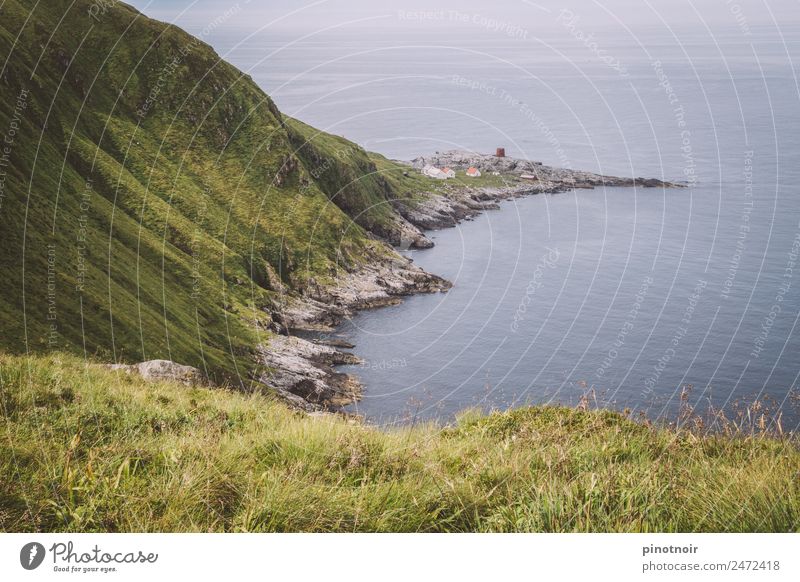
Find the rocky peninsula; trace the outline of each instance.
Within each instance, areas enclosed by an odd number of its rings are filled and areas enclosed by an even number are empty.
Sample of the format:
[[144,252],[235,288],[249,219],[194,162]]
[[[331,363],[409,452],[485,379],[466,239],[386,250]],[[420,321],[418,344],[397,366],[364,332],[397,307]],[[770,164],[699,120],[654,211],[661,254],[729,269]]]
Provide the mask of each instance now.
[[[358,270],[338,272],[335,284],[324,285],[312,280],[301,294],[285,291],[280,307],[272,315],[270,330],[276,333],[267,345],[259,348],[260,361],[269,369],[258,378],[292,405],[308,411],[336,410],[359,399],[362,388],[356,377],[336,372],[333,366],[360,362],[353,353],[340,351],[335,345],[326,345],[296,336],[297,332],[328,332],[356,311],[396,304],[405,296],[421,293],[443,292],[451,288],[451,283],[414,265],[410,259],[397,253],[371,256]],[[499,202],[530,195],[607,187],[676,188],[684,185],[650,178],[625,178],[549,166],[533,161],[453,150],[415,159],[409,162],[394,162],[408,169],[404,173],[419,173],[425,166],[445,167],[460,171],[475,168],[493,180],[473,180],[462,175],[439,185],[431,180],[430,189],[410,198],[398,198],[390,201],[395,212],[393,228],[383,230],[382,240],[393,247],[422,249],[434,246],[425,231],[452,227],[485,211],[499,208]]]

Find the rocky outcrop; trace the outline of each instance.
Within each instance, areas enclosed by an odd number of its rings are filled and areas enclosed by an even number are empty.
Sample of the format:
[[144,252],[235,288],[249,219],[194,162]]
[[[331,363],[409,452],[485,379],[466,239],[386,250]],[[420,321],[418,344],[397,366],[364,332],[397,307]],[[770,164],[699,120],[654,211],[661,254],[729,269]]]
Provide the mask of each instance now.
[[337,365],[362,363],[360,359],[351,353],[342,352],[332,347],[313,343],[298,337],[289,337],[277,335],[270,338],[269,344],[258,347],[259,361],[268,369],[257,379],[262,383],[271,387],[281,397],[293,406],[308,411],[336,410],[359,399],[362,387],[358,380],[351,375],[335,372],[332,367]]
[[418,229],[429,230],[452,227],[462,221],[471,219],[484,211],[498,208],[498,201],[515,196],[536,193],[537,188],[528,184],[507,188],[475,188],[454,186],[446,188],[444,194],[431,194],[424,199],[411,201],[395,201],[394,206],[398,213]]
[[203,373],[198,369],[190,366],[183,365],[167,360],[152,360],[130,365],[124,364],[112,364],[108,366],[110,369],[117,370],[127,373],[136,373],[146,380],[155,381],[166,380],[180,382],[187,385],[199,385],[206,384],[207,380]]
[[416,225],[411,223],[401,212],[394,216],[390,226],[386,229],[386,233],[382,236],[389,244],[402,249],[423,249],[432,248],[434,244]]
[[328,339],[316,339],[310,340],[315,344],[328,346],[336,348],[350,349],[355,348],[355,344],[343,339],[339,338],[330,338]]
[[453,286],[450,282],[438,276],[425,272],[406,257],[393,253],[374,257],[352,272],[342,271],[334,285],[321,285],[312,280],[307,286],[303,294],[298,296],[286,296],[277,316],[289,330],[329,330],[357,311],[397,304],[405,296],[422,293],[433,293],[445,291]]
[[439,292],[449,289],[453,284],[438,276],[430,274],[413,264],[411,260],[396,253],[387,252],[370,258],[360,267],[352,271],[342,270],[333,285],[324,285],[310,279],[302,294],[284,294],[270,318],[284,335],[272,335],[268,342],[257,349],[259,361],[268,369],[256,380],[272,389],[289,404],[305,411],[336,411],[360,398],[362,388],[356,377],[335,372],[333,366],[345,364],[357,364],[361,362],[354,354],[340,351],[336,347],[352,347],[346,342],[313,342],[291,335],[296,331],[330,331],[344,319],[357,311],[400,303],[402,297],[410,294]]

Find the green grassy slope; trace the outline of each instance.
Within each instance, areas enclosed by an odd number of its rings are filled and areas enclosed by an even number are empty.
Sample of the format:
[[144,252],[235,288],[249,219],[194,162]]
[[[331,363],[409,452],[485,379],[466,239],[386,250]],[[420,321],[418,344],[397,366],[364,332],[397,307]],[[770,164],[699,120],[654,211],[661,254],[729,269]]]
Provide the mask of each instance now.
[[609,411],[584,412],[565,408],[533,408],[486,416],[466,414],[455,427],[443,430],[430,425],[380,431],[333,417],[311,418],[261,396],[164,383],[150,383],[63,355],[32,358],[0,356],[0,421],[5,427],[0,438],[0,531],[711,531],[798,531],[800,527],[800,455],[796,440],[738,433],[731,436],[704,436],[644,426]]
[[345,138],[325,133],[294,119],[286,118],[286,125],[290,140],[309,171],[314,181],[333,203],[354,219],[356,223],[373,232],[382,233],[390,222],[394,213],[391,204],[396,195],[386,178],[379,171],[367,152]]
[[[207,369],[214,377],[237,376],[253,365],[248,354],[258,339],[252,321],[265,318],[273,296],[269,283],[277,277],[292,288],[301,289],[309,277],[329,281],[339,266],[358,263],[367,252],[386,252],[330,200],[295,149],[276,107],[251,79],[223,61],[204,43],[173,27],[149,19],[123,3],[108,4],[96,19],[88,16],[89,0],[6,0],[0,10],[0,138],[15,130],[3,175],[0,209],[0,346],[11,351],[58,349],[78,350],[107,360],[165,358]],[[349,179],[358,177],[365,153],[356,151]],[[382,186],[377,177],[362,187]]]

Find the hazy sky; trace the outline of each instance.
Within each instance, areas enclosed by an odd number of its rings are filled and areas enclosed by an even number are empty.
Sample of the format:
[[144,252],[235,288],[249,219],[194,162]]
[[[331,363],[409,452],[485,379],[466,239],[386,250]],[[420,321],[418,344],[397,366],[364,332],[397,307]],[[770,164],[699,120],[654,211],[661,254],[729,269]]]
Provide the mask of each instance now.
[[712,28],[773,26],[776,21],[782,26],[797,25],[800,21],[800,0],[444,0],[381,2],[370,0],[129,0],[131,4],[154,18],[177,23],[190,29],[203,26],[228,12],[224,19],[225,25],[257,29],[263,27],[298,32],[347,23],[348,27],[402,28],[411,26],[440,27],[457,27],[459,23],[479,29],[487,30],[494,26],[509,32],[515,24],[539,33],[550,27],[559,27],[555,19],[566,9],[586,26],[630,27],[635,35],[651,27],[698,25]]

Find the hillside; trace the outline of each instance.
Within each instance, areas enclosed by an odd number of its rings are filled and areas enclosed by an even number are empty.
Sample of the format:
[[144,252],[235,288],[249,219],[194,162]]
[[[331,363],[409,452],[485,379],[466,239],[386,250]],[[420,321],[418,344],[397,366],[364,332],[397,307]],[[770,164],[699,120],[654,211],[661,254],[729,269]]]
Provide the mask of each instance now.
[[[365,151],[336,137],[349,155],[308,154],[295,131],[287,131],[280,111],[249,77],[220,59],[208,45],[176,28],[150,19],[122,3],[110,3],[93,18],[87,17],[91,2],[9,0],[0,7],[0,54],[5,55],[0,73],[0,131],[14,133],[3,164],[0,247],[0,310],[0,347],[12,352],[66,349],[108,361],[137,361],[162,357],[200,368],[217,380],[246,385],[259,374],[256,346],[268,342],[274,314],[285,306],[287,298],[336,281],[340,274],[357,271],[360,265],[401,259],[362,227],[379,229],[391,217],[391,206],[375,206],[376,198],[391,196],[391,186],[375,173]],[[323,164],[341,179],[331,180],[309,164]]]

